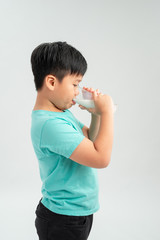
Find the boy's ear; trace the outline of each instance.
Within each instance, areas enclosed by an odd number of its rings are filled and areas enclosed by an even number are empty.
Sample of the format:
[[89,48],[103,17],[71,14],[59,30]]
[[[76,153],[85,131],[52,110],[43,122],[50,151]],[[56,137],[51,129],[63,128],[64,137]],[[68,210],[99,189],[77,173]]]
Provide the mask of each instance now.
[[53,75],[49,74],[51,75],[47,75],[44,80],[47,88],[50,90],[53,90],[57,81],[57,78]]

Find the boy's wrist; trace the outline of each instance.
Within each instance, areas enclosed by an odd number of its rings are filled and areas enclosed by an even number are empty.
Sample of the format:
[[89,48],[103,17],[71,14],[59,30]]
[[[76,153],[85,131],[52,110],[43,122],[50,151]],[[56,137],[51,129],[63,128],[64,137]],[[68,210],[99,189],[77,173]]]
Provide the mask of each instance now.
[[95,113],[91,113],[91,115],[94,119],[95,118],[99,119],[100,117],[100,115]]

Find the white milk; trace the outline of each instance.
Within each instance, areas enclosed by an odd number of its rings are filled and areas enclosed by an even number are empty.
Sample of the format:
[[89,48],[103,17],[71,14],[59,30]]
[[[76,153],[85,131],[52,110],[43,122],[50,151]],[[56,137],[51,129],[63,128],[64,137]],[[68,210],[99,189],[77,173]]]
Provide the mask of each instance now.
[[[82,99],[84,100],[78,99],[74,99],[75,102],[87,108],[95,108],[94,101],[92,100],[88,100],[86,99],[87,100]],[[113,113],[115,113],[117,109],[117,105],[114,105],[113,103]]]
[[94,102],[93,100],[89,100],[85,99],[87,100],[82,99],[84,100],[78,99],[74,99],[75,102],[87,108],[94,108],[95,107]]

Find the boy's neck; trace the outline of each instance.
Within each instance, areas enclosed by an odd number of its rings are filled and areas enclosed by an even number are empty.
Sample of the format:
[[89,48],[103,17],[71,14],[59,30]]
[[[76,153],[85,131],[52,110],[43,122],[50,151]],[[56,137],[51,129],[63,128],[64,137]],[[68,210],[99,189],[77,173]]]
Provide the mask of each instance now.
[[38,93],[37,92],[37,96],[36,101],[34,106],[33,111],[36,110],[43,110],[57,112],[63,112],[63,111],[55,107],[49,100],[50,99],[44,98],[46,97],[42,95],[44,94]]

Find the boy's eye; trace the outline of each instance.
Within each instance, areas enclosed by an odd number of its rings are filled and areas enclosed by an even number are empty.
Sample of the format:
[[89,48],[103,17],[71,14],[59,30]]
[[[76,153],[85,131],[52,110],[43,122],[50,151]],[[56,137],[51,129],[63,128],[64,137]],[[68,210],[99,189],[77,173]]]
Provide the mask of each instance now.
[[78,87],[78,85],[74,84],[73,85],[74,87]]

